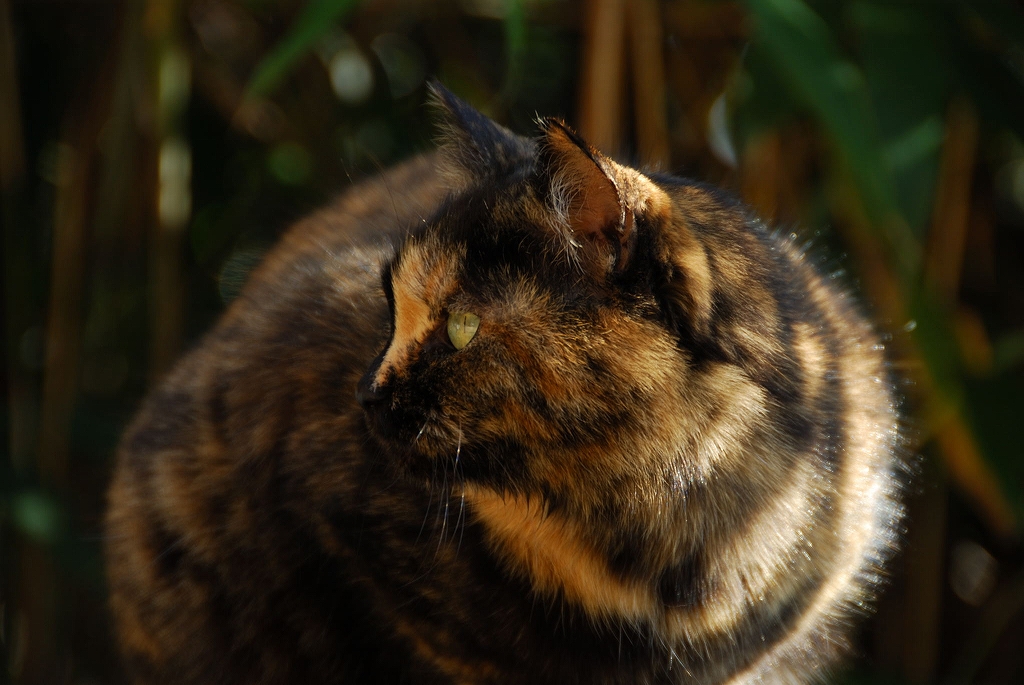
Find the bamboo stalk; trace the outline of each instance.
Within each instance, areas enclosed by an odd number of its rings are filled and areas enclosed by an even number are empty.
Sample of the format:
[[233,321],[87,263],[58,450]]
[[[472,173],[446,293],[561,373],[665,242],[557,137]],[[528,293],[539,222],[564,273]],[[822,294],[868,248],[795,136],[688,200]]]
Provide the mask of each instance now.
[[625,11],[624,0],[589,0],[585,6],[586,17],[584,26],[579,125],[581,134],[593,145],[605,152],[613,155],[619,152],[622,120],[622,95],[624,91],[624,29]]
[[[45,360],[40,427],[39,473],[42,481],[58,491],[65,491],[68,481],[69,432],[76,398],[80,350],[82,307],[88,234],[89,206],[95,162],[95,146],[98,130],[87,121],[74,132],[67,134],[59,155],[49,302],[47,312]],[[80,114],[72,108],[72,118]]]
[[951,304],[957,301],[970,213],[972,181],[978,142],[978,121],[969,103],[956,99],[949,106],[946,124],[946,135],[942,151],[931,230],[928,237],[925,265],[925,278],[930,289],[945,303]]
[[171,366],[181,349],[184,328],[185,292],[182,257],[184,234],[191,212],[190,180],[191,176],[191,150],[180,133],[181,120],[191,87],[191,64],[186,52],[179,44],[178,29],[180,10],[178,3],[153,0],[147,5],[145,24],[153,56],[152,81],[155,85],[155,99],[152,104],[156,122],[155,139],[158,166],[155,217],[149,250],[150,349],[149,375],[152,383]]
[[32,324],[32,316],[25,297],[18,295],[25,292],[30,276],[27,260],[23,259],[25,236],[18,231],[20,198],[23,185],[25,168],[15,47],[8,0],[0,0],[0,220],[3,226],[5,347],[6,375],[6,389],[8,401],[8,446],[11,463],[15,470],[24,473],[29,469],[36,442],[37,390],[31,376],[21,362],[21,338]]
[[628,4],[627,19],[630,32],[630,46],[637,143],[639,158],[644,165],[657,169],[666,169],[670,164],[670,154],[667,119],[666,82],[663,49],[664,36],[659,6],[656,0],[634,0]]
[[945,552],[947,509],[947,488],[945,480],[935,463],[929,462],[922,494],[909,504],[909,511],[915,522],[908,535],[905,563],[908,581],[905,586],[901,641],[902,645],[902,669],[904,677],[911,683],[924,683],[933,682],[939,655]]
[[[23,476],[30,472],[37,439],[38,389],[33,377],[22,363],[21,339],[32,323],[33,316],[26,293],[31,280],[24,231],[18,231],[25,170],[16,56],[10,6],[7,0],[0,0],[0,219],[3,231],[3,309],[5,336],[4,360],[8,416],[8,456],[13,471]],[[39,656],[48,657],[46,646],[33,652],[30,664],[30,640],[51,630],[55,622],[51,604],[41,594],[54,586],[48,577],[51,567],[39,545],[14,533],[6,517],[0,517],[0,541],[5,553],[0,559],[0,634],[5,635],[0,642],[0,666],[5,667],[7,676],[17,681],[26,671],[26,666],[36,673]]]
[[750,31],[748,14],[742,3],[726,0],[711,3],[704,0],[679,0],[665,3],[663,7],[664,21],[674,35],[687,40],[722,40],[731,41],[748,39]]
[[766,222],[773,223],[777,218],[779,209],[778,205],[779,187],[782,175],[785,171],[781,163],[781,135],[777,130],[773,129],[747,141],[741,160],[741,193],[745,201],[749,203]]
[[[961,100],[954,100],[949,106],[931,229],[928,239],[924,268],[925,282],[934,295],[953,312],[957,302],[969,221],[973,176],[979,135],[978,120],[970,104]],[[1005,538],[1011,535],[1015,527],[1013,514],[996,478],[985,461],[972,432],[961,415],[939,399],[933,413],[935,419],[935,434],[945,462],[955,483],[969,495],[994,530]]]
[[0,188],[5,192],[21,179],[24,172],[24,152],[22,148],[22,140],[20,103],[13,32],[8,0],[0,0],[0,58],[0,92],[3,96],[0,100]]
[[72,101],[65,118],[58,157],[50,287],[47,312],[45,360],[40,421],[39,472],[41,481],[60,493],[67,489],[70,428],[78,391],[83,313],[83,297],[86,290],[86,268],[98,173],[100,138],[112,107],[116,77],[121,56],[121,28],[115,30],[115,40],[110,40],[98,71],[89,77],[93,85],[83,89],[78,102]]
[[[119,27],[113,23],[111,34],[99,39],[100,65],[82,75],[76,95],[68,103],[59,133],[49,287],[46,315],[44,363],[39,421],[29,429],[38,431],[37,470],[39,482],[59,499],[67,501],[71,481],[71,427],[77,401],[82,349],[81,343],[94,193],[99,163],[98,144],[109,113],[119,53]],[[66,602],[64,573],[57,566],[49,546],[23,536],[19,543],[18,578],[18,664],[23,682],[58,682],[68,678],[67,636],[58,621]]]
[[89,250],[88,244],[99,161],[99,141],[112,105],[115,77],[120,54],[119,41],[112,41],[97,74],[93,77],[94,86],[84,90],[85,104],[74,103],[69,108],[59,149],[52,249],[51,279],[47,313],[45,360],[40,423],[39,472],[41,481],[60,493],[67,489],[70,428],[78,391],[83,313],[83,296],[86,289],[86,267]]
[[[743,44],[750,36],[746,10],[738,3],[725,1],[710,3],[703,0],[679,0],[660,4],[663,29],[668,38],[665,44],[667,76],[672,104],[679,109],[671,123],[671,139],[676,161],[704,174],[705,180],[722,181],[722,163],[730,167],[736,166],[730,154],[722,154],[722,139],[712,131],[711,110],[718,103],[725,106],[725,92],[734,78]],[[734,181],[730,174],[729,185]]]

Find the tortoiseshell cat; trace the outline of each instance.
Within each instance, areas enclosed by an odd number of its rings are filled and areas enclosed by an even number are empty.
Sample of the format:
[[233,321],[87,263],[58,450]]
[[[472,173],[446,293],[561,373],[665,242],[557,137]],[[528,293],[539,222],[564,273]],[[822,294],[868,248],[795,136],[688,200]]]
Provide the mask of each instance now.
[[845,653],[851,622],[871,603],[882,567],[898,539],[898,421],[879,341],[848,296],[819,274],[793,242],[773,234],[740,203],[712,187],[665,175],[646,175],[605,158],[556,120],[544,120],[536,140],[516,136],[437,88],[445,129],[442,148],[363,184],[291,230],[209,335],[149,397],[124,439],[110,496],[107,555],[112,606],[130,674],[135,683],[800,683],[818,680]]

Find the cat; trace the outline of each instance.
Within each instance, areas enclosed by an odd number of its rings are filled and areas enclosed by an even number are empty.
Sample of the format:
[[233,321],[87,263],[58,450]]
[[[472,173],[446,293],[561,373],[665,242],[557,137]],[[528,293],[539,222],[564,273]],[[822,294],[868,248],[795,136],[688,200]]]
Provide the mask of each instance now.
[[869,608],[900,537],[902,472],[897,402],[879,339],[852,299],[792,239],[774,234],[740,202],[714,187],[664,174],[644,173],[602,156],[559,120],[543,119],[535,139],[512,134],[437,85],[432,91],[444,127],[440,147],[350,189],[333,204],[290,228],[213,330],[147,398],[123,439],[109,496],[106,553],[111,605],[128,673],[134,683],[802,683],[821,680],[848,654],[850,629]]

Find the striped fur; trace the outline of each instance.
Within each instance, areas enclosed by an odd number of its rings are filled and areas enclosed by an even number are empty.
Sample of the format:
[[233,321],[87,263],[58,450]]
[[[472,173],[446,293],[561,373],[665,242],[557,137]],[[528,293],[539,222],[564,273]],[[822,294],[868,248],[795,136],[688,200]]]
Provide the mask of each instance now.
[[[870,605],[897,540],[900,436],[893,392],[878,338],[850,300],[792,242],[768,231],[743,205],[714,188],[668,176],[646,176],[600,155],[559,122],[544,121],[539,139],[518,138],[439,90],[448,133],[440,155],[418,158],[360,187],[292,229],[216,327],[148,399],[124,439],[110,496],[107,555],[112,606],[130,673],[136,683],[805,683],[820,679],[847,653],[849,628]],[[470,344],[456,351],[445,334],[448,312],[473,312],[482,322]]]

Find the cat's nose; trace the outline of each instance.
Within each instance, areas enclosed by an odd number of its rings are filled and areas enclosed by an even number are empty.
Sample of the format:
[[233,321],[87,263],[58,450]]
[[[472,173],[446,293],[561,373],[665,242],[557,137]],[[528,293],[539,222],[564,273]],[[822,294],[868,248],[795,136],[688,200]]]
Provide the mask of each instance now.
[[355,396],[360,405],[365,409],[369,408],[371,405],[380,404],[384,399],[386,395],[379,386],[374,386],[373,379],[371,374],[366,374],[360,380],[357,385]]

